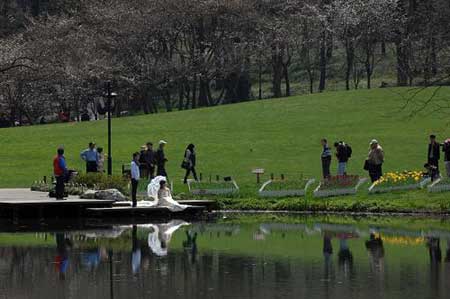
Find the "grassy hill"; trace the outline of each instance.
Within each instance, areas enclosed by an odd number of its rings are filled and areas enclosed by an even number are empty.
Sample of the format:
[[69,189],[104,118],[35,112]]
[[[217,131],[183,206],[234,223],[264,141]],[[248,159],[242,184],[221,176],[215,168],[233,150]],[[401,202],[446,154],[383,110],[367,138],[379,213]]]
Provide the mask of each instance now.
[[[397,88],[327,93],[251,102],[240,104],[178,112],[113,119],[113,150],[114,172],[119,173],[121,164],[130,162],[132,152],[139,150],[140,146],[149,140],[155,143],[160,139],[168,141],[167,151],[169,176],[174,179],[176,191],[184,191],[181,181],[184,172],[180,167],[185,146],[191,142],[197,145],[198,169],[206,179],[210,175],[233,176],[244,189],[256,189],[255,178],[251,171],[255,167],[266,168],[265,178],[269,178],[269,173],[284,174],[289,178],[299,177],[301,173],[308,176],[320,177],[320,138],[325,137],[331,141],[344,140],[353,146],[353,156],[349,165],[349,173],[364,174],[362,166],[368,151],[368,142],[376,137],[384,148],[386,156],[385,170],[421,169],[426,159],[428,136],[432,131],[441,138],[450,136],[448,120],[426,113],[408,118],[409,112],[400,108],[405,102],[404,98],[410,90]],[[14,128],[0,129],[0,187],[27,187],[35,180],[52,172],[51,162],[57,146],[64,144],[69,168],[85,169],[78,155],[92,139],[106,149],[106,120],[91,122],[59,124]],[[441,89],[437,96],[442,97],[448,96],[449,89]],[[336,160],[331,171],[336,171]],[[421,97],[432,94],[430,90]]]

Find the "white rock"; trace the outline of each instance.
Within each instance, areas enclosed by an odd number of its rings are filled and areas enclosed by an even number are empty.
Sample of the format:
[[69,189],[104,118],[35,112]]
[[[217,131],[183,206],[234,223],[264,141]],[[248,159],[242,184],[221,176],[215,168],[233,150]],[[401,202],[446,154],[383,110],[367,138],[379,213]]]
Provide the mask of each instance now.
[[121,192],[116,189],[108,189],[106,190],[98,190],[100,191],[92,190],[88,190],[81,195],[80,198],[85,199],[96,199],[107,200],[124,201],[128,199],[121,193]]

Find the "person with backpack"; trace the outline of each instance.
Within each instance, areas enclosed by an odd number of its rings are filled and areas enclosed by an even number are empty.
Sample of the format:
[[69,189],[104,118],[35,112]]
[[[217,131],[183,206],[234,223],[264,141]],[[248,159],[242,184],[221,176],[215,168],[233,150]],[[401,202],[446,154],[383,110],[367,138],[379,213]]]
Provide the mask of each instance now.
[[184,179],[184,184],[186,184],[189,176],[192,171],[193,176],[196,181],[198,180],[195,168],[196,164],[196,158],[195,145],[193,144],[189,144],[186,149],[185,152],[183,161],[181,167],[186,170],[186,173]]
[[351,146],[341,141],[333,143],[336,150],[336,157],[338,161],[338,175],[342,176],[346,174],[346,170],[348,161],[352,154],[352,150]]
[[444,153],[444,161],[447,175],[450,179],[450,138],[449,138],[447,139],[446,139],[442,146],[443,146],[442,152],[443,151]]
[[322,152],[321,156],[322,166],[323,178],[326,179],[330,177],[330,168],[332,157],[332,155],[330,147],[328,145],[327,139],[323,138],[321,141],[322,148]]
[[384,162],[384,153],[382,147],[381,147],[376,139],[373,139],[370,143],[369,153],[366,162],[366,170],[368,170],[372,183],[376,181],[381,178],[382,174],[382,165]]

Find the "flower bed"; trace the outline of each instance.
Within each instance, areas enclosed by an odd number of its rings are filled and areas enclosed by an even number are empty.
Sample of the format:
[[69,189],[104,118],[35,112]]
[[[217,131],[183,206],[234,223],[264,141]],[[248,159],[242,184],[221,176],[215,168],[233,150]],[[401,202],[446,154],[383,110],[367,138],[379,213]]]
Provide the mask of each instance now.
[[391,172],[387,173],[377,181],[373,183],[369,189],[369,193],[373,194],[376,193],[383,193],[395,191],[406,190],[411,190],[424,188],[432,180],[429,178],[423,178],[421,171],[406,171],[402,172]]
[[450,191],[450,178],[441,178],[437,180],[430,185],[428,187],[428,192],[436,193],[439,192],[446,192]]
[[343,195],[349,195],[356,194],[357,190],[363,183],[367,181],[367,178],[360,178],[359,176],[351,175],[344,176],[333,176],[326,180],[321,181],[321,182],[314,192],[314,197],[327,197]]
[[227,182],[204,182],[188,181],[188,185],[190,193],[196,195],[224,195],[236,193],[239,191],[239,187],[234,180]]
[[307,179],[303,180],[295,181],[282,180],[280,181],[270,180],[263,184],[259,191],[259,195],[262,197],[281,197],[300,196],[304,196],[306,193],[308,187],[316,181],[313,179]]

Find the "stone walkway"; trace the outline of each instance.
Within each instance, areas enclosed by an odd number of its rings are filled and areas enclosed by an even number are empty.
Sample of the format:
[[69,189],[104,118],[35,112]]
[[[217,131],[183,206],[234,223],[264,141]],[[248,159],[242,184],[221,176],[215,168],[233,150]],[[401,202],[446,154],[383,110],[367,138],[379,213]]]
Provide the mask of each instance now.
[[[32,191],[27,188],[19,188],[15,189],[0,189],[0,201],[30,201],[42,200],[44,201],[53,200],[57,200],[53,198],[49,198],[48,192],[40,192]],[[77,196],[69,196],[68,200],[76,200],[80,198]]]

